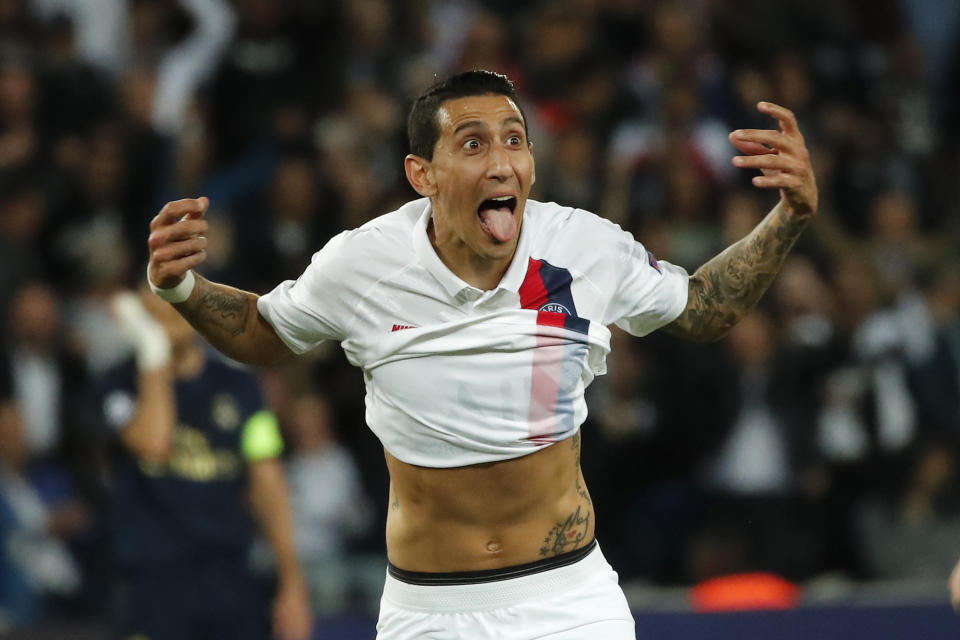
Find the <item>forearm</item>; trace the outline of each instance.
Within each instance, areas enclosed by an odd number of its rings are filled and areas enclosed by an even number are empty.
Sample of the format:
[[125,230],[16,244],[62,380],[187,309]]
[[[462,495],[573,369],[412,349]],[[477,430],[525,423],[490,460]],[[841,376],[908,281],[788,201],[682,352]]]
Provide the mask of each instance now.
[[195,287],[187,301],[173,305],[196,331],[214,347],[232,359],[253,365],[264,366],[278,362],[292,353],[279,338],[273,329],[260,315],[257,309],[257,295],[225,285],[211,282],[197,274]]
[[700,267],[690,279],[688,304],[681,316],[667,327],[667,331],[679,336],[705,342],[715,341],[721,338],[755,306],[779,272],[789,251],[812,217],[791,215],[781,201],[751,233]]
[[278,577],[281,584],[291,581],[299,581],[303,579],[297,559],[294,538],[294,525],[286,483],[280,462],[274,459],[252,462],[250,470],[251,481],[250,486],[251,501],[254,513],[263,533],[274,551],[277,563]]
[[137,410],[133,418],[121,433],[121,438],[125,446],[138,458],[147,462],[161,463],[168,459],[172,448],[173,432],[176,420],[176,406],[173,389],[172,373],[169,365],[163,367],[140,372],[138,376],[138,389]]

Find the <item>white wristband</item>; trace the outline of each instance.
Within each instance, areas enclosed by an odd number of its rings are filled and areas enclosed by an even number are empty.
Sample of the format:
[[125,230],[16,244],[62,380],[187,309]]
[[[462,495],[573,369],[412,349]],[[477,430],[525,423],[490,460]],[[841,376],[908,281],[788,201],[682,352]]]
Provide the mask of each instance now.
[[111,309],[118,326],[134,349],[137,365],[140,371],[149,371],[161,368],[169,362],[171,355],[170,339],[162,327],[143,306],[138,296],[130,291],[115,295],[111,300]]
[[161,288],[156,286],[149,278],[149,265],[147,281],[152,292],[165,301],[172,303],[181,303],[188,299],[194,289],[196,281],[192,270],[188,270],[183,280],[177,286],[170,288]]

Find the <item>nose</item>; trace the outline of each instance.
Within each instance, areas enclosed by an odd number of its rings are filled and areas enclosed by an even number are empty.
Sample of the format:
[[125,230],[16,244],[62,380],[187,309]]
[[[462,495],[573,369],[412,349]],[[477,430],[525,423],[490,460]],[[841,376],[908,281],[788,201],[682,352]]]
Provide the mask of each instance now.
[[508,152],[501,143],[493,145],[489,154],[489,159],[487,171],[487,177],[499,181],[505,181],[512,175],[513,169]]

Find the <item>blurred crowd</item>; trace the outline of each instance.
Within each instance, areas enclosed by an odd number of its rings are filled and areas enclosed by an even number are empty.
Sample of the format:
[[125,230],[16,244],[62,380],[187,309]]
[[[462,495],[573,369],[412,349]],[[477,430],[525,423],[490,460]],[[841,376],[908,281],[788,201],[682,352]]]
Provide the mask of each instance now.
[[[622,579],[668,585],[691,584],[720,575],[763,569],[799,582],[830,574],[856,580],[945,576],[960,549],[960,253],[960,124],[960,6],[953,0],[675,0],[585,0],[522,2],[466,0],[0,0],[0,430],[0,628],[58,612],[107,616],[109,607],[109,451],[95,391],[102,373],[131,355],[105,304],[111,295],[143,280],[149,221],[166,200],[205,194],[211,198],[208,258],[202,274],[261,294],[298,275],[328,238],[416,197],[403,178],[406,109],[419,91],[452,72],[481,67],[509,74],[523,99],[538,165],[533,197],[591,209],[630,230],[658,256],[692,270],[754,227],[777,197],[750,187],[750,173],[732,168],[729,130],[774,126],[754,108],[759,99],[781,103],[796,112],[817,172],[821,210],[758,310],[717,345],[690,345],[659,334],[638,341],[616,332],[608,372],[588,390],[591,414],[583,429],[583,467],[600,515],[597,534]],[[300,552],[321,615],[351,610],[376,597],[384,566],[382,532],[388,482],[380,446],[364,425],[362,377],[334,344],[292,364],[260,373],[264,391],[283,428]]]

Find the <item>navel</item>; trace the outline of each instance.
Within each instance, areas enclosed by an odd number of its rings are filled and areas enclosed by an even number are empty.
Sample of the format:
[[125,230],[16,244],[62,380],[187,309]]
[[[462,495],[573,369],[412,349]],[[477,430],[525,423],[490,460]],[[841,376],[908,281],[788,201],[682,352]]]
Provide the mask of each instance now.
[[499,554],[502,550],[502,543],[496,539],[492,539],[487,542],[486,547],[487,551],[492,554]]

